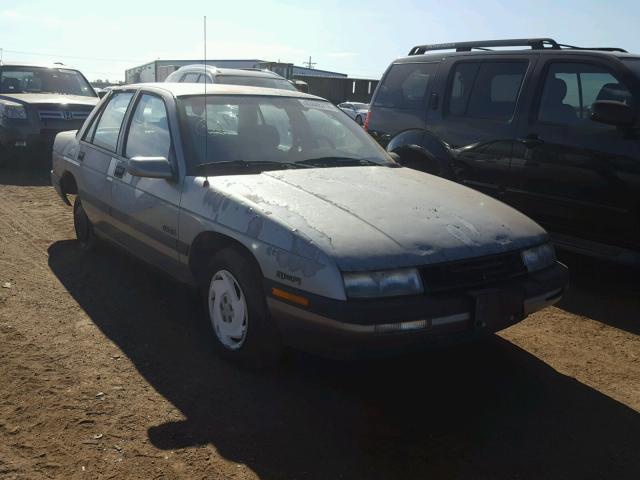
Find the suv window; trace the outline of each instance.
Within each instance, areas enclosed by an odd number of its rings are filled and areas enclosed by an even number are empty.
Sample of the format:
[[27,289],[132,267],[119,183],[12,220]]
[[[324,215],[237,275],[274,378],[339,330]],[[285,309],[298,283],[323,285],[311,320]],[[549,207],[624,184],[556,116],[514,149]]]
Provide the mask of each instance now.
[[187,73],[182,77],[181,82],[192,83],[197,83],[198,79],[199,73]]
[[435,75],[437,63],[407,63],[403,64],[394,64],[386,75],[383,82],[380,86],[376,95],[374,105],[381,107],[386,107],[402,109],[415,109],[424,108],[426,95],[431,81]]
[[[545,80],[538,117],[539,121],[558,124],[577,124],[589,122],[590,126],[595,126],[596,122],[592,122],[590,118],[593,102],[600,100],[614,100],[633,106],[633,97],[627,88],[609,71],[597,65],[581,63],[552,63],[549,67]],[[597,124],[603,128],[614,128],[603,124]]]
[[167,114],[165,105],[162,99],[153,95],[143,94],[137,104],[131,120],[125,147],[125,157],[130,158],[137,156],[158,157],[169,158],[169,154],[171,146],[171,138],[168,125]]
[[86,139],[95,145],[106,149],[115,152],[117,148],[118,140],[124,116],[131,100],[133,96],[133,92],[123,92],[121,93],[115,93],[104,109],[96,124],[95,131],[90,131],[92,137]]
[[504,121],[509,119],[513,116],[518,96],[527,67],[527,62],[512,62],[461,63],[455,66],[449,87],[448,112],[453,115]]

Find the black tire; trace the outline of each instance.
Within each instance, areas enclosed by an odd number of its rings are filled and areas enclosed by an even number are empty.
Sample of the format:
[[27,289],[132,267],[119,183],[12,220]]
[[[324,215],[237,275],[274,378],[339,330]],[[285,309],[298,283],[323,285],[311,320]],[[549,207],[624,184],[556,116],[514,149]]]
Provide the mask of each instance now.
[[363,121],[361,116],[359,115],[357,115],[355,119],[355,120],[357,124],[362,126],[363,125]]
[[94,251],[96,248],[96,239],[92,223],[84,210],[79,196],[76,196],[74,203],[74,227],[76,234],[76,236],[82,250],[89,251]]
[[[279,363],[283,350],[278,331],[268,312],[265,296],[262,286],[262,275],[258,265],[250,255],[238,248],[229,247],[221,250],[211,258],[201,290],[204,306],[205,317],[210,327],[214,348],[219,355],[228,360],[254,370],[273,368]],[[237,343],[232,347],[224,343],[230,339],[217,330],[214,318],[215,298],[216,294],[212,289],[212,280],[224,272],[231,274],[241,292],[246,304],[246,329],[243,337],[230,340]],[[231,308],[231,322],[237,321],[236,314]],[[225,321],[223,313],[218,313],[217,322]],[[219,310],[224,309],[223,301],[220,299]]]

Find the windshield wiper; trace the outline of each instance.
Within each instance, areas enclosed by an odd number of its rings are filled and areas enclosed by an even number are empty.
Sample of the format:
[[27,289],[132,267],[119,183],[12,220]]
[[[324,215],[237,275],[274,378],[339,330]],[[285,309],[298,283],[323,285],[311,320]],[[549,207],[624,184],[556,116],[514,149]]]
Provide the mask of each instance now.
[[283,169],[292,168],[312,168],[311,166],[293,162],[263,161],[226,160],[228,161],[207,162],[199,164],[195,167],[198,172],[200,172],[205,169],[218,167],[227,168],[239,167],[243,168],[258,167],[270,167],[275,166]]
[[309,166],[328,166],[350,164],[357,166],[371,165],[374,166],[386,166],[385,164],[376,162],[368,159],[362,158],[331,156],[321,157],[313,158],[298,162],[298,164],[305,164]]

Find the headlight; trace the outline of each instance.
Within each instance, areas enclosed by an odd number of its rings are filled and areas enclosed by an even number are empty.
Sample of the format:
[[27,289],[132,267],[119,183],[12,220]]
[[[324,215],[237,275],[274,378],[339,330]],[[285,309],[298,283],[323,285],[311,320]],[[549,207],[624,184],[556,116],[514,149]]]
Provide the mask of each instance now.
[[8,118],[13,119],[26,119],[27,117],[26,111],[22,105],[14,102],[0,101],[0,117]]
[[351,272],[343,273],[343,276],[347,297],[352,298],[369,298],[397,296],[419,294],[424,291],[421,279],[417,269],[404,269],[400,270],[396,270],[372,272]]
[[534,272],[548,267],[554,264],[556,260],[554,247],[549,243],[547,243],[542,245],[522,251],[521,253],[522,259],[529,272]]

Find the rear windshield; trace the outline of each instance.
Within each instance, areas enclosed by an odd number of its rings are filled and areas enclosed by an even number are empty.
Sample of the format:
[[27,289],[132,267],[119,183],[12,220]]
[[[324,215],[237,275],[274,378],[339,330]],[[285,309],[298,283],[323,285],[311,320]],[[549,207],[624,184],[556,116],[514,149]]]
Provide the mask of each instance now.
[[30,67],[15,67],[2,67],[0,70],[0,93],[8,94],[25,93],[49,93],[84,96],[91,97],[96,97],[96,93],[87,81],[78,71],[60,68]]
[[386,75],[376,94],[374,104],[375,106],[405,109],[416,109],[421,108],[424,104],[426,94],[435,71],[434,64],[428,63],[405,63],[403,64],[394,64],[390,69]]
[[200,95],[179,98],[177,103],[190,172],[202,172],[200,165],[223,162],[276,162],[293,166],[323,166],[384,165],[394,164],[385,152],[362,128],[329,102],[303,98],[256,96],[233,96],[211,95],[206,97]]
[[242,76],[220,75],[215,78],[218,83],[237,85],[271,88],[282,89],[286,90],[297,91],[294,85],[285,79],[251,76]]

